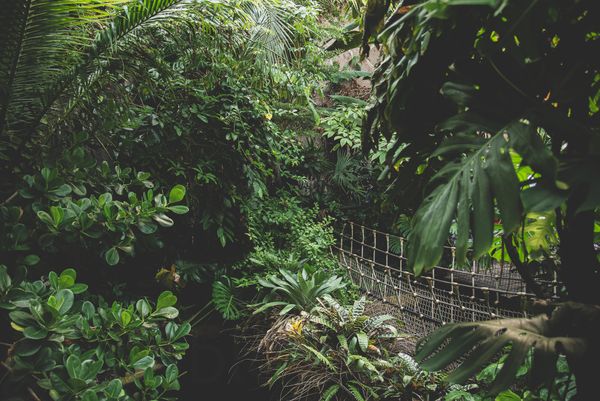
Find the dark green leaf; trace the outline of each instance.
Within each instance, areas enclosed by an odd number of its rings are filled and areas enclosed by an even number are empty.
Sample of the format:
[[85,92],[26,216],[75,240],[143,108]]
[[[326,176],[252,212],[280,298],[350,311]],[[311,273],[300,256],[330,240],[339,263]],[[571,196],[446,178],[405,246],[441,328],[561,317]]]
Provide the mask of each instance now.
[[111,247],[113,248],[108,249],[105,254],[105,260],[108,265],[113,266],[119,263],[119,255],[118,251],[116,247]]

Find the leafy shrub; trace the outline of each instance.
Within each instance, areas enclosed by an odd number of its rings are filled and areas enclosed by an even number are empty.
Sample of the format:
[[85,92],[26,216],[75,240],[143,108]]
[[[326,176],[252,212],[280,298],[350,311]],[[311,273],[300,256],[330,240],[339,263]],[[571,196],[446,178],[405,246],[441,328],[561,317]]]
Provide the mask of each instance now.
[[[334,266],[333,260],[330,254],[330,246],[334,244],[333,230],[331,226],[332,219],[328,217],[322,217],[317,206],[308,209],[304,208],[299,198],[283,192],[276,197],[268,198],[259,202],[254,202],[248,205],[248,235],[257,250],[248,259],[256,261],[264,257],[272,259],[274,255],[279,255],[287,259],[292,253],[299,261],[303,261],[310,265],[325,268]],[[289,263],[284,260],[281,264]],[[272,260],[268,263],[272,264]]]
[[338,107],[326,117],[322,119],[323,133],[324,137],[332,140],[334,144],[332,150],[344,149],[348,150],[357,151],[361,150],[361,132],[362,120],[365,114],[364,108],[364,104],[351,104]]
[[[174,185],[167,196],[151,188],[139,196],[131,189],[141,186],[146,188],[155,186],[148,180],[149,174],[141,172],[133,175],[130,169],[115,168],[115,173],[111,173],[104,164],[101,169],[106,174],[104,178],[97,177],[93,180],[98,186],[105,179],[114,179],[113,183],[104,187],[111,191],[85,197],[88,185],[77,181],[76,177],[62,177],[56,169],[45,167],[37,174],[24,176],[24,185],[17,193],[22,197],[13,201],[20,206],[0,206],[0,225],[4,227],[0,240],[0,249],[18,254],[26,249],[34,253],[45,252],[58,253],[77,249],[100,256],[110,265],[116,265],[121,259],[120,254],[134,256],[136,249],[157,249],[163,246],[157,229],[171,227],[174,223],[169,214],[186,214],[189,207],[180,204],[186,194],[186,189],[181,185]],[[89,171],[92,176],[101,170],[93,168]]]
[[[43,233],[39,238],[39,242],[43,249],[55,249],[57,242],[75,243],[85,248],[92,246],[98,248],[108,265],[116,265],[120,261],[119,251],[129,255],[134,255],[134,246],[138,235],[151,236],[156,233],[159,227],[169,228],[175,223],[166,213],[184,214],[188,212],[188,206],[175,204],[183,200],[186,190],[182,185],[176,185],[170,190],[168,198],[162,194],[155,195],[152,189],[145,192],[140,198],[133,192],[127,193],[127,200],[113,200],[111,193],[105,193],[98,196],[82,197],[74,201],[69,198],[62,199],[55,205],[51,206],[46,210],[37,210],[37,216],[43,224]],[[146,242],[158,248],[162,246],[157,237],[152,237],[151,241],[146,237]]]
[[95,303],[82,299],[88,286],[77,282],[75,269],[67,269],[59,274],[50,271],[47,279],[31,282],[9,275],[6,266],[0,265],[0,307],[9,311],[10,325],[14,330],[9,356],[6,362],[8,380],[3,384],[2,395],[18,392],[28,388],[31,394],[45,389],[53,400],[107,401],[148,400],[159,398],[169,391],[179,390],[177,361],[183,356],[188,345],[183,338],[189,334],[191,328],[189,323],[177,324],[172,320],[178,316],[178,311],[174,306],[178,299],[170,292],[163,292],[158,298],[154,307],[145,298],[128,305],[117,302],[108,305],[100,299]]

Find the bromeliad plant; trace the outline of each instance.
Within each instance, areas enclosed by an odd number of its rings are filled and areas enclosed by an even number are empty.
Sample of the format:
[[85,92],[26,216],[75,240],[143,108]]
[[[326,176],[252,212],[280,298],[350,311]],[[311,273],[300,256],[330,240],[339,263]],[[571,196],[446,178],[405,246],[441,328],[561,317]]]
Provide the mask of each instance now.
[[[279,269],[280,277],[273,275],[269,275],[265,278],[258,278],[258,284],[267,289],[271,289],[271,293],[267,295],[260,305],[254,312],[254,315],[276,306],[281,307],[280,315],[284,315],[293,310],[308,311],[316,304],[317,298],[336,293],[347,285],[342,276],[331,275],[328,271],[322,270],[315,271],[309,267],[305,266],[295,274],[289,271],[283,269]],[[270,301],[274,296],[283,300]]]
[[0,307],[8,312],[13,333],[3,341],[10,341],[7,358],[2,365],[7,369],[1,390],[3,395],[20,394],[27,391],[37,399],[43,390],[54,400],[109,401],[134,400],[146,400],[163,399],[168,392],[179,389],[177,361],[181,359],[188,346],[184,339],[190,332],[190,323],[177,324],[173,320],[179,315],[175,305],[177,298],[170,292],[163,292],[158,298],[154,307],[146,298],[128,305],[116,302],[109,306],[101,300],[96,303],[81,299],[87,288],[86,284],[77,283],[75,270],[67,269],[60,273],[50,272],[46,280],[26,281],[16,275],[9,275],[6,266],[0,265]]
[[364,296],[355,301],[351,307],[343,306],[334,298],[328,294],[323,296],[321,304],[312,310],[309,319],[317,329],[336,333],[335,337],[340,347],[352,354],[371,352],[382,354],[378,347],[390,339],[397,339],[399,335],[396,326],[386,322],[397,319],[390,315],[380,315],[372,317],[365,314],[366,299]]

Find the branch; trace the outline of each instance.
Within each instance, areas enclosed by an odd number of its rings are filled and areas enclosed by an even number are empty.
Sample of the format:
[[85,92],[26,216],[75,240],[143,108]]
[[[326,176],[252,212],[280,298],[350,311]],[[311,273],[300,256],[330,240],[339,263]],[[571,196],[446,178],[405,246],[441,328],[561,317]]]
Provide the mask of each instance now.
[[[132,383],[137,379],[142,378],[144,375],[145,370],[140,370],[133,373],[131,373],[119,378],[123,385],[124,386],[125,386]],[[164,367],[165,366],[159,363],[157,363],[151,368],[155,371],[158,371]]]
[[9,196],[6,200],[1,203],[0,202],[0,206],[3,206],[9,203],[18,195],[18,191],[15,191],[14,193]]
[[28,387],[27,389],[29,393],[35,401],[42,401],[42,400],[35,392],[31,387]]

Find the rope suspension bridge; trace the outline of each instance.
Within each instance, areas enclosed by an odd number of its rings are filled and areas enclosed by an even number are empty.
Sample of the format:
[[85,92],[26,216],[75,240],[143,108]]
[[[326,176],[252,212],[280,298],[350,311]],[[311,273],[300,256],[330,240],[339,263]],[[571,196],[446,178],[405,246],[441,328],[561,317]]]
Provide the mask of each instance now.
[[[341,266],[347,270],[350,278],[368,297],[376,299],[383,303],[387,312],[399,318],[405,324],[404,331],[418,338],[446,323],[487,320],[499,318],[527,317],[527,305],[535,300],[536,296],[527,290],[527,286],[513,265],[505,262],[482,263],[472,260],[467,267],[457,266],[454,247],[445,247],[443,256],[438,266],[427,273],[417,277],[407,269],[406,242],[405,238],[386,233],[351,222],[344,222],[336,231],[338,241],[331,251],[336,255]],[[535,280],[549,290],[557,298],[560,287],[555,271]]]

